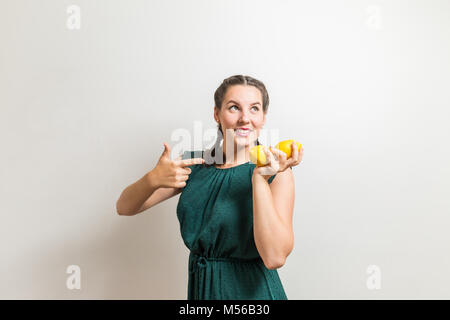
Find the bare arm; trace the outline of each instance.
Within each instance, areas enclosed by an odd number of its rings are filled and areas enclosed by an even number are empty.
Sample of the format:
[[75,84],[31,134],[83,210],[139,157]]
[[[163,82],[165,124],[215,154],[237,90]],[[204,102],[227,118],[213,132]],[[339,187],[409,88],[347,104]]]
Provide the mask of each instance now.
[[[117,213],[120,215],[130,216],[135,215],[144,211],[163,201],[164,201],[182,192],[182,188],[175,188],[157,187],[153,171],[151,171],[137,181],[129,186],[123,191],[116,204]],[[180,160],[183,157],[179,156],[176,160]]]
[[170,160],[170,146],[164,142],[165,149],[154,169],[149,172],[137,181],[126,188],[122,193],[116,203],[116,208],[119,215],[131,216],[141,212],[163,201],[180,193],[185,186],[190,174],[193,170],[188,166],[205,163],[203,158],[194,158],[182,160],[182,154],[175,160]]
[[119,215],[131,216],[137,214],[139,210],[147,199],[152,196],[158,188],[156,184],[152,183],[152,170],[135,182],[124,189],[116,203],[116,208]]
[[295,193],[294,190],[294,181],[292,171],[289,169],[278,173],[271,185],[268,182],[268,178],[254,172],[252,177],[253,205],[254,238],[257,249],[265,265],[269,269],[277,269],[284,265],[287,257],[293,249],[294,239],[292,224],[292,219]]
[[141,207],[136,213],[137,214],[142,212],[154,206],[159,203],[164,201],[182,192],[182,188],[163,188],[163,187],[157,189],[144,203]]

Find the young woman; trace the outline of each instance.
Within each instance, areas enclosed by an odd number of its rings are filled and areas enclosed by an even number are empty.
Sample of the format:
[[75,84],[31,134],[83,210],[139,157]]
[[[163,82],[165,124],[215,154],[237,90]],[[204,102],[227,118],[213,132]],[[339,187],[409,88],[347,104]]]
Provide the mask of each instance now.
[[256,144],[260,144],[257,138],[265,123],[269,100],[268,94],[263,83],[249,76],[237,75],[225,79],[214,94],[214,117],[218,124],[218,139],[212,149],[207,151],[198,150],[188,151],[173,162],[170,158],[170,147],[164,143],[165,149],[155,168],[123,191],[117,203],[117,212],[122,215],[135,215],[181,192],[177,208],[177,215],[183,240],[190,250],[189,263],[188,299],[288,299],[276,270],[284,264],[294,245],[292,222],[294,203],[294,180],[291,168],[299,164],[303,154],[303,148],[299,151],[293,143],[291,158],[286,159],[286,154],[278,149],[270,148],[265,150],[269,163],[263,167],[258,167],[249,161],[249,149]]

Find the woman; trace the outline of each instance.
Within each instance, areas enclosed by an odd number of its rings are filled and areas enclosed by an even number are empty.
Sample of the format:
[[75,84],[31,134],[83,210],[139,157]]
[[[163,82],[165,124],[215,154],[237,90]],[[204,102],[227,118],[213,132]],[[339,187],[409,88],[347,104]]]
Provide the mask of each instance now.
[[256,168],[255,164],[249,162],[249,150],[254,145],[265,122],[269,101],[268,93],[263,83],[249,76],[236,75],[225,79],[215,93],[214,117],[218,124],[218,139],[210,151],[188,151],[174,161],[170,160],[170,147],[165,143],[165,149],[155,168],[123,192],[117,203],[118,214],[133,215],[143,211],[181,192],[177,208],[177,215],[183,240],[190,250],[189,263],[188,299],[287,299],[276,269],[284,264],[294,245],[292,222],[294,203],[294,181],[291,167],[299,164],[303,154],[303,148],[299,151],[293,143],[292,158],[286,159],[286,154],[277,149],[264,150],[270,162],[265,166]]

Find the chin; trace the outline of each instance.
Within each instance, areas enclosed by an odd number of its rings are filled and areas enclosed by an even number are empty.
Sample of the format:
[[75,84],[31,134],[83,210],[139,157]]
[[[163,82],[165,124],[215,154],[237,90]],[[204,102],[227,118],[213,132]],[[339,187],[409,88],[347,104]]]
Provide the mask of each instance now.
[[252,144],[256,145],[256,139],[253,140],[253,138],[249,136],[247,137],[237,137],[236,136],[235,141],[238,146],[248,146]]

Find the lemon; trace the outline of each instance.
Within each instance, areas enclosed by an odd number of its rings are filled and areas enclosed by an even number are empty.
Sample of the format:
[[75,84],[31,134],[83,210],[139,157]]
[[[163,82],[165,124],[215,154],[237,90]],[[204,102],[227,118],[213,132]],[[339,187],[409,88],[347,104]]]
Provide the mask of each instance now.
[[[275,147],[276,148],[286,153],[286,159],[288,159],[291,157],[292,153],[292,143],[295,141],[292,139],[288,140],[285,140],[278,143]],[[298,142],[296,142],[299,152],[301,148],[301,144]]]
[[267,164],[268,162],[264,150],[264,146],[262,145],[257,145],[253,147],[252,147],[249,152],[250,161],[258,166],[263,166]]

